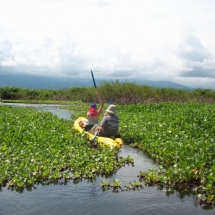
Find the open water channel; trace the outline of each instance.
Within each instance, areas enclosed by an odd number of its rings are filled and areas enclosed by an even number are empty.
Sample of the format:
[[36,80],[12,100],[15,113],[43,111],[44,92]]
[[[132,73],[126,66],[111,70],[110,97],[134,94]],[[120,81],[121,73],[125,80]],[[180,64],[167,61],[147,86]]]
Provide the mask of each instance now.
[[[144,185],[142,189],[138,190],[121,191],[117,193],[113,192],[112,189],[106,191],[102,191],[101,184],[102,177],[99,177],[92,181],[84,180],[78,183],[71,181],[67,184],[49,185],[44,186],[38,185],[30,190],[25,190],[21,193],[14,190],[14,191],[9,190],[5,187],[0,189],[0,215],[146,215],[182,215],[193,214],[197,215],[208,214],[206,215],[215,214],[215,209],[209,207],[205,207],[198,204],[196,197],[191,194],[185,195],[183,196],[176,192],[168,196],[165,189],[160,190],[156,187],[148,187]],[[125,157],[129,155],[134,159],[134,167],[130,166],[126,166],[117,171],[112,177],[104,180],[110,180],[110,183],[115,178],[126,183],[133,182],[134,180],[139,181],[138,177],[139,171],[146,171],[150,169],[158,168],[156,164],[139,150],[132,148],[125,144],[120,150],[119,155]],[[11,105],[30,108],[34,108],[41,111],[48,111],[53,113],[62,118],[70,119],[72,112],[59,108],[59,105],[23,104],[4,104],[2,105]]]

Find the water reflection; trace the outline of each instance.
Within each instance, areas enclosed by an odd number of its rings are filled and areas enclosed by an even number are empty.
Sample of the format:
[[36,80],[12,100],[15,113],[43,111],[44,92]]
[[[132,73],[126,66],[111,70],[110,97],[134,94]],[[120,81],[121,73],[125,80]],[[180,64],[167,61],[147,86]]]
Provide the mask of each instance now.
[[4,103],[1,105],[9,105],[18,107],[22,107],[35,109],[41,111],[45,111],[50,112],[58,116],[58,117],[66,119],[70,119],[73,112],[73,111],[68,110],[64,109],[61,108],[69,105],[61,105],[45,104],[32,104],[16,103]]
[[[189,193],[183,195],[176,192],[167,196],[165,188],[143,186],[145,188],[134,191],[133,190],[123,191],[116,193],[111,189],[107,191],[103,191],[100,185],[102,180],[108,180],[112,181],[115,178],[124,183],[128,183],[138,179],[139,170],[146,171],[150,169],[158,168],[156,164],[139,150],[134,148],[130,148],[128,145],[124,145],[120,150],[120,154],[118,155],[125,157],[129,155],[134,159],[134,167],[130,166],[123,167],[111,176],[107,178],[100,176],[93,180],[71,181],[64,183],[60,183],[48,185],[43,185],[39,184],[32,188],[26,188],[21,192],[9,190],[5,187],[1,187],[0,198],[0,214],[6,215],[10,215],[14,214],[18,215],[41,214],[47,214],[57,215],[61,214],[90,215],[110,215],[132,215],[153,214],[170,215],[175,214],[179,215],[190,214],[200,215],[205,214],[214,214],[214,211],[207,207],[203,209],[195,200],[195,196]],[[59,105],[11,104],[4,104],[5,105],[11,105],[32,108],[42,111],[48,111],[66,119],[70,119],[72,112],[59,108]]]

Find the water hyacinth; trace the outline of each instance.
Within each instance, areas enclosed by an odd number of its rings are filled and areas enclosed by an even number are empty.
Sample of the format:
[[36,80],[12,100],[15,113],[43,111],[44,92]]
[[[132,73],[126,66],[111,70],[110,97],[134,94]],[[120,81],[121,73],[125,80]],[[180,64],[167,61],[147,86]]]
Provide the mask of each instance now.
[[[73,128],[73,122],[70,120],[61,119],[51,113],[41,112],[31,109],[6,106],[1,106],[0,109],[0,167],[0,183],[3,187],[7,184],[10,187],[19,187],[21,188],[34,185],[36,183],[51,183],[57,180],[65,180],[85,178],[94,178],[98,174],[109,174],[114,171],[122,165],[116,158],[118,151],[104,147],[97,149],[91,148],[86,136],[78,134]],[[124,163],[129,162],[130,158],[123,160]]]
[[214,187],[215,183],[215,112],[215,105],[211,104],[187,103],[161,103],[159,104],[145,104],[122,106],[118,108],[121,115],[121,122],[127,122],[127,126],[121,126],[121,130],[125,142],[130,142],[131,146],[140,148],[159,164],[161,165],[161,170],[150,170],[146,172],[140,172],[140,177],[144,179],[149,185],[162,183],[171,189],[179,187],[183,189],[193,188],[193,191],[201,196],[201,202],[209,204],[215,202],[215,191]]
[[[188,190],[195,193],[201,204],[211,204],[215,202],[215,143],[215,105],[210,104],[188,103],[161,103],[159,104],[145,104],[125,105],[117,107],[120,120],[120,124],[119,131],[125,144],[141,149],[160,165],[160,170],[149,170],[146,172],[140,171],[140,181],[131,182],[125,186],[128,190],[142,186],[142,180],[149,185],[158,185],[160,190],[165,186],[168,196],[175,189],[183,189],[185,193]],[[118,157],[118,151],[113,150],[103,147],[98,149],[90,146],[86,136],[77,132],[73,129],[73,121],[60,119],[48,113],[42,113],[31,110],[7,107],[1,106],[0,111],[0,183],[2,185],[9,184],[9,186],[21,187],[31,185],[38,182],[45,183],[49,183],[58,180],[68,180],[73,179],[78,180],[82,178],[94,178],[98,174],[109,174],[126,164],[134,165],[133,159],[129,156],[125,158]],[[112,183],[119,190],[117,184],[119,181],[110,182],[110,183],[103,181],[101,186],[109,189]],[[80,115],[77,111],[76,116]]]

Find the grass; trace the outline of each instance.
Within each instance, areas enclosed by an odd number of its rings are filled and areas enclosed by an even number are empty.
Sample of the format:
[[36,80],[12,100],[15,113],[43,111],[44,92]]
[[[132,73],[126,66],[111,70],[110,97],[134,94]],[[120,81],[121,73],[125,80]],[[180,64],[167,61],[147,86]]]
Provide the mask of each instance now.
[[139,85],[135,83],[129,82],[121,82],[117,80],[112,82],[103,82],[98,88],[90,87],[73,87],[66,89],[55,90],[53,89],[26,89],[15,87],[8,87],[0,88],[0,96],[5,102],[10,100],[14,101],[19,100],[37,103],[41,101],[52,103],[58,103],[69,104],[70,101],[80,101],[89,103],[90,102],[97,102],[96,91],[97,90],[100,92],[103,98],[104,102],[109,103],[111,99],[117,104],[131,104],[150,103],[173,102],[181,103],[188,102],[211,103],[215,103],[215,90],[197,88],[199,89],[190,90],[167,88],[160,88],[152,87],[145,85]]

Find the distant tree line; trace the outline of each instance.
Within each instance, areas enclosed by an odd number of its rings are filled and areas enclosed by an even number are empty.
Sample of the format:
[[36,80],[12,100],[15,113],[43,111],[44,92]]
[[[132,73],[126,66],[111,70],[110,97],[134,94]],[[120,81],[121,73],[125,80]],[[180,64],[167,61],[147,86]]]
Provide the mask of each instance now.
[[96,102],[97,100],[95,93],[97,89],[101,94],[105,102],[109,102],[111,100],[118,104],[135,104],[139,103],[164,102],[190,102],[211,103],[215,103],[215,91],[208,89],[204,89],[198,88],[194,90],[177,89],[169,88],[163,88],[153,87],[146,85],[139,85],[135,83],[125,82],[113,81],[111,82],[105,82],[101,84],[98,88],[90,87],[74,87],[66,89],[34,89],[14,87],[4,87],[0,88],[0,96],[4,102],[4,100],[38,100],[61,101],[75,101],[92,102]]

